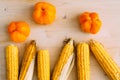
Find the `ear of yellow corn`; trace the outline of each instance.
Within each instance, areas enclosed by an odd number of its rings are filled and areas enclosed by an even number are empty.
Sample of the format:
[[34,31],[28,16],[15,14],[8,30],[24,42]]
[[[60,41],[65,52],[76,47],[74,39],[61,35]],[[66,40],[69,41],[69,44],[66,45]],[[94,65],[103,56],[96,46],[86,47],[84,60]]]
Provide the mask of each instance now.
[[38,80],[50,80],[50,60],[49,56],[50,58],[48,50],[39,50],[37,54],[37,66],[38,76]]
[[24,54],[22,63],[19,77],[19,80],[32,80],[32,78],[34,67],[35,58],[36,52],[36,43],[33,39],[27,47]]
[[19,66],[18,53],[18,48],[17,47],[13,45],[10,45],[6,47],[6,60],[7,74],[7,80],[18,80]]
[[75,59],[73,51],[74,50],[73,41],[71,38],[69,41],[64,47],[61,53],[57,63],[56,64],[53,72],[52,79],[53,80],[66,80],[73,66],[74,62],[74,57]]
[[97,60],[103,69],[111,80],[120,80],[120,70],[116,63],[115,63],[111,57],[102,45],[98,42],[91,40],[90,42],[90,46],[91,50],[95,56]]
[[89,49],[89,45],[86,43],[79,43],[77,47],[77,68],[78,76],[78,80],[90,80],[90,60]]

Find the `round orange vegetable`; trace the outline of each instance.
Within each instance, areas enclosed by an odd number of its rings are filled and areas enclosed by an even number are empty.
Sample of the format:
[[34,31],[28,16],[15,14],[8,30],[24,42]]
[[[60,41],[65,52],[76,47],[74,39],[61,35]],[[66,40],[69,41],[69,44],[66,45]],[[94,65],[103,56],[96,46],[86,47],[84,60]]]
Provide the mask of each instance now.
[[52,4],[45,2],[37,2],[39,3],[35,4],[34,9],[33,16],[32,16],[35,22],[41,24],[48,24],[52,23],[55,19],[56,15],[56,10],[55,6],[52,5]]
[[11,40],[15,42],[21,42],[25,41],[27,37],[28,37],[30,33],[30,29],[29,25],[25,22],[19,21],[21,22],[11,22],[8,27],[8,30]]
[[81,26],[81,29],[85,32],[86,32],[90,33],[95,34],[100,30],[102,22],[101,24],[101,22],[97,13],[93,12],[92,13],[86,12],[85,12],[81,14],[79,18]]

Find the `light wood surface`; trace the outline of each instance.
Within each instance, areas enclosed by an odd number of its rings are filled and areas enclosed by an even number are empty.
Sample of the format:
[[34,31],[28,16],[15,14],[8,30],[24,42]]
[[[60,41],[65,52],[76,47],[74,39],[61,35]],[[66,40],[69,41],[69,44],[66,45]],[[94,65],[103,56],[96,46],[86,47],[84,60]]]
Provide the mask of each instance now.
[[[50,53],[51,67],[51,73],[56,62],[60,53],[61,49],[63,45],[63,40],[67,38],[72,37],[76,42],[76,43],[84,41],[88,41],[90,39],[94,39],[102,43],[106,48],[112,57],[119,66],[120,66],[120,0],[0,0],[0,80],[6,80],[5,51],[5,47],[9,44],[14,44],[18,46],[19,48],[20,61],[21,61],[24,50],[25,45],[32,39],[36,40],[37,44],[40,49],[48,49]],[[54,23],[49,25],[39,25],[34,22],[31,17],[31,16],[33,9],[33,5],[39,1],[44,1],[49,2],[55,5],[57,9],[57,15],[56,19]],[[99,33],[95,35],[83,33],[79,28],[80,26],[78,22],[78,15],[85,11],[96,12],[98,12],[103,24],[101,29]],[[29,24],[31,29],[31,33],[27,40],[23,43],[15,43],[11,41],[10,40],[7,32],[7,28],[8,24],[12,21],[25,21]],[[97,62],[92,54],[91,53],[90,60],[90,72],[91,80],[109,80]],[[77,80],[77,74],[75,66],[70,75],[68,80]],[[36,72],[35,72],[33,80],[37,80],[36,76]]]

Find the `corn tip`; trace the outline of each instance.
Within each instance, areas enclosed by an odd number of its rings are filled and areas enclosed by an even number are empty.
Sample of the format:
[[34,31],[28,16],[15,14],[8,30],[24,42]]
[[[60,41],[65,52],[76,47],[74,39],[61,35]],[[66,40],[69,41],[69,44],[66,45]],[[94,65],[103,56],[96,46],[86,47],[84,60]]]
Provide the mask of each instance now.
[[88,43],[84,42],[79,42],[77,46],[82,45],[88,45]]
[[34,40],[32,40],[31,43],[32,44],[36,45],[36,41]]
[[11,45],[6,46],[6,48],[13,47],[18,47],[13,44],[9,44]]
[[70,38],[68,42],[68,44],[73,45],[73,39]]
[[97,42],[96,41],[92,39],[88,42],[89,45],[93,45]]

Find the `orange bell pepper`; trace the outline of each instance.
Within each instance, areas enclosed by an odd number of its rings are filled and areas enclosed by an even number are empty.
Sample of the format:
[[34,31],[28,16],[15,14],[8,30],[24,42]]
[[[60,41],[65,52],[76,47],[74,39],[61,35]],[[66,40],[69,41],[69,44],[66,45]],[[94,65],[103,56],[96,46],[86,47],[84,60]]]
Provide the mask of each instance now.
[[79,18],[80,23],[81,25],[81,29],[85,32],[95,34],[100,30],[102,22],[101,24],[101,22],[97,13],[93,12],[92,13],[86,12],[85,12],[81,14]]

